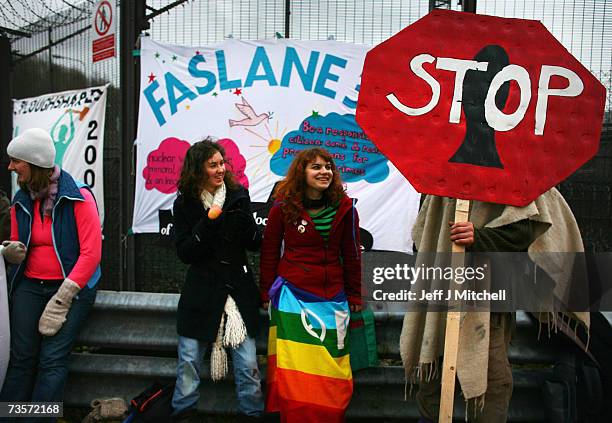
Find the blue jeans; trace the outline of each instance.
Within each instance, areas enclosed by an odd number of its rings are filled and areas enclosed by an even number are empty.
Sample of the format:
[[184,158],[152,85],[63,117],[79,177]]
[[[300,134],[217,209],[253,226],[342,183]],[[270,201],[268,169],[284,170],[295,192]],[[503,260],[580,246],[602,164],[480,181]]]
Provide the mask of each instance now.
[[[235,349],[228,349],[232,357],[238,404],[238,412],[248,416],[262,416],[264,405],[259,372],[256,357],[256,344],[253,338],[247,337],[245,341]],[[200,372],[207,344],[195,339],[179,336],[177,378],[172,400],[172,405],[174,409],[174,414],[178,414],[186,410],[196,407],[199,397]]]
[[[47,303],[59,288],[59,284],[44,284],[24,277],[15,287],[11,298],[10,309],[11,349],[9,365],[4,384],[0,393],[0,401],[45,401],[62,402],[70,355],[77,336],[96,298],[96,288],[83,288],[74,298],[65,322],[56,335],[50,337],[42,336],[38,330],[39,319]],[[19,418],[18,422],[25,423],[26,419]]]

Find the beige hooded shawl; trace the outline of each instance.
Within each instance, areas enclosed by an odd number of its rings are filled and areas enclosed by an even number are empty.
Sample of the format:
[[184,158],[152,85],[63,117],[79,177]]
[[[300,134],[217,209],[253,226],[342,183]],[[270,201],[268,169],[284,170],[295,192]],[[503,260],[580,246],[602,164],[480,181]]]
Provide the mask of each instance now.
[[[553,188],[525,207],[517,207],[472,201],[470,209],[470,220],[476,228],[496,228],[529,218],[534,223],[535,239],[528,250],[531,259],[555,281],[554,296],[561,300],[567,298],[573,264],[567,262],[567,255],[538,254],[545,252],[583,252],[583,244],[577,224],[569,207],[559,192]],[[444,341],[446,322],[446,312],[409,312],[405,315],[400,340],[400,351],[408,382],[414,383],[436,377],[439,361],[444,352]],[[490,312],[461,312],[460,331],[457,362],[457,374],[465,400],[482,399],[487,388],[488,355],[490,328]],[[453,221],[456,200],[443,197],[427,196],[418,215],[412,234],[418,253],[451,252],[450,229],[448,222]],[[567,313],[568,318],[581,323],[588,329],[589,313]],[[540,320],[554,327],[556,323],[556,313],[542,313]],[[416,267],[429,259],[417,256]]]

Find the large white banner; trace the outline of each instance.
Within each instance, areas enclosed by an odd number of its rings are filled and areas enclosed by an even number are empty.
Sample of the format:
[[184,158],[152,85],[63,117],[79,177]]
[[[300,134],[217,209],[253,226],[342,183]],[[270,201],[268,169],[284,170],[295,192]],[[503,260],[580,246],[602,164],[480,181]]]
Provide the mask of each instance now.
[[[55,163],[68,172],[76,179],[86,183],[91,187],[96,199],[102,222],[104,218],[103,163],[103,146],[107,89],[107,85],[77,90],[48,94],[37,97],[13,100],[13,137],[17,136],[24,131],[31,128],[42,128],[49,132],[55,144],[56,152]],[[13,179],[13,191],[17,187]]]
[[[176,184],[185,153],[191,144],[209,135],[219,138],[227,151],[230,164],[239,181],[248,188],[256,210],[266,203],[274,186],[285,174],[293,158],[300,150],[316,146],[326,148],[334,157],[350,196],[358,199],[357,206],[361,219],[362,237],[367,248],[412,252],[411,228],[417,213],[419,195],[398,171],[376,148],[355,121],[355,110],[363,63],[368,47],[331,41],[301,41],[289,40],[241,41],[232,39],[212,47],[191,47],[162,44],[143,37],[141,45],[141,87],[137,145],[137,167],[133,233],[158,232],[168,235],[171,224],[168,218],[176,193]],[[257,222],[265,224],[265,216],[256,213]]]

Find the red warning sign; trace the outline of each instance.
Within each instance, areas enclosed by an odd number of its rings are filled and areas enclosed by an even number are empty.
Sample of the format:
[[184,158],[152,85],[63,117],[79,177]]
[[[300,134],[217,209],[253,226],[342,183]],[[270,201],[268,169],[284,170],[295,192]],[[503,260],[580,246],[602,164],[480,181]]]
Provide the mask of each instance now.
[[113,18],[113,13],[111,4],[108,1],[104,0],[98,6],[95,12],[94,25],[95,31],[101,36],[105,35],[110,29]]
[[115,46],[116,42],[115,31],[115,6],[112,1],[106,0],[101,0],[96,3],[93,9],[92,32],[92,59],[94,63],[98,61],[116,56],[116,51]]

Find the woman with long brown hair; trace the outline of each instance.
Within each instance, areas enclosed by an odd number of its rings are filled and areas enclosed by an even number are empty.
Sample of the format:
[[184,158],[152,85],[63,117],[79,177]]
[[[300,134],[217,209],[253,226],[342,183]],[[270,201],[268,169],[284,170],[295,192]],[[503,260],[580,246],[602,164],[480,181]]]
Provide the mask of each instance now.
[[260,246],[261,236],[250,210],[250,199],[247,189],[236,182],[225,161],[225,150],[219,145],[208,138],[192,145],[185,156],[178,185],[179,193],[173,207],[177,253],[180,260],[190,265],[180,297],[177,318],[177,331],[179,335],[177,379],[172,401],[175,421],[198,421],[195,415],[199,395],[200,373],[206,348],[212,343],[211,364],[211,376],[215,381],[224,377],[228,367],[225,348],[229,349],[232,356],[239,412],[246,419],[258,419],[263,412],[263,397],[257,363],[254,337],[258,328],[259,301],[257,289],[247,259],[245,250],[256,251]]
[[266,404],[267,411],[280,411],[282,421],[338,422],[344,420],[344,414],[352,395],[352,376],[349,359],[347,338],[349,311],[361,311],[361,263],[358,215],[353,202],[344,191],[339,172],[329,152],[320,147],[299,152],[291,164],[286,177],[280,184],[275,195],[276,201],[269,214],[260,259],[260,289],[264,307],[269,308],[270,324],[268,355],[268,388]]

